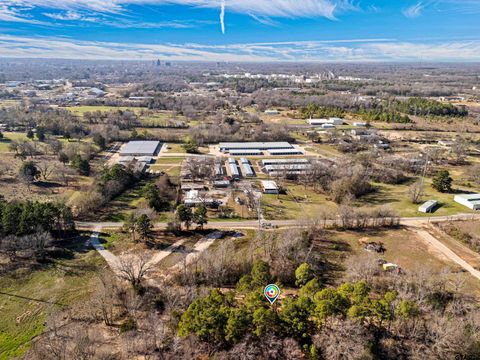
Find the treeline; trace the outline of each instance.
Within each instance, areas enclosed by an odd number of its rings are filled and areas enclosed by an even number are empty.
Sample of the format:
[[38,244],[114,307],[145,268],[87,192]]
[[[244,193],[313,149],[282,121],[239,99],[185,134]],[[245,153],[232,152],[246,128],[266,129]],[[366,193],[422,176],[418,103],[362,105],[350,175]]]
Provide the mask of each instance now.
[[56,232],[60,232],[71,231],[75,229],[75,225],[71,209],[63,204],[56,204],[47,202],[43,203],[39,202],[18,202],[14,201],[10,202],[4,201],[0,201],[0,233],[3,237],[11,235],[19,236],[32,234],[39,231]]
[[406,115],[404,115],[397,111],[393,110],[387,110],[382,107],[374,109],[368,109],[362,108],[356,113],[361,116],[364,120],[371,121],[378,121],[390,123],[410,123],[413,121]]
[[[353,283],[346,282],[335,288],[323,286],[307,263],[301,264],[295,271],[296,283],[298,287],[298,296],[280,298],[273,307],[264,299],[263,290],[265,284],[275,283],[275,278],[271,275],[268,263],[257,260],[249,274],[242,277],[233,291],[223,292],[214,289],[206,296],[195,299],[181,317],[178,327],[179,335],[183,337],[193,334],[200,340],[217,349],[235,353],[235,347],[242,343],[260,343],[267,337],[274,337],[278,339],[294,339],[294,344],[285,355],[288,358],[333,359],[333,349],[328,349],[336,342],[330,337],[335,333],[340,336],[341,332],[338,325],[350,328],[344,336],[348,339],[338,340],[348,353],[342,354],[348,358],[377,358],[383,354],[394,351],[381,339],[393,338],[389,331],[392,326],[403,326],[420,320],[421,314],[420,306],[414,301],[401,297],[394,288],[374,289],[366,280]],[[356,336],[352,332],[352,325],[356,330]],[[351,335],[356,339],[348,340]],[[302,356],[300,348],[306,354]]]
[[54,135],[61,135],[70,138],[81,138],[85,136],[89,133],[89,129],[80,122],[79,118],[67,110],[59,108],[53,108],[45,106],[36,105],[34,106],[25,106],[16,108],[0,108],[0,122],[6,124],[8,129],[13,129],[19,127],[26,129],[32,129],[37,127],[41,128],[44,133]]
[[136,184],[143,178],[143,174],[139,172],[135,171],[135,161],[127,167],[120,164],[116,164],[111,167],[106,167],[100,175],[96,178],[95,185],[81,196],[71,199],[71,205],[76,215],[81,217],[92,216],[92,213],[96,211],[113,199],[134,186]]
[[301,108],[300,109],[300,113],[303,119],[316,118],[320,118],[339,117],[343,117],[346,111],[338,107],[330,107],[322,106],[315,104],[310,104],[306,106]]
[[412,115],[419,116],[455,116],[464,117],[468,115],[468,111],[466,107],[462,106],[458,107],[448,103],[442,103],[438,101],[424,98],[414,97],[416,98],[410,98],[405,101],[400,101],[396,102],[395,107],[398,111]]

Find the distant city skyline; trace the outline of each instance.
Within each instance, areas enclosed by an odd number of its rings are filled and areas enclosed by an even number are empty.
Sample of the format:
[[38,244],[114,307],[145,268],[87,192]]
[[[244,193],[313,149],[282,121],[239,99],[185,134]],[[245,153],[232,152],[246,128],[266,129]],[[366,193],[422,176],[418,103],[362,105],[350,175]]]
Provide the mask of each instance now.
[[122,59],[149,60],[159,58],[163,60],[240,61],[321,61],[325,62],[424,61],[480,62],[480,0],[427,0],[423,1],[347,0],[110,0],[0,0],[0,57],[64,58],[77,59]]

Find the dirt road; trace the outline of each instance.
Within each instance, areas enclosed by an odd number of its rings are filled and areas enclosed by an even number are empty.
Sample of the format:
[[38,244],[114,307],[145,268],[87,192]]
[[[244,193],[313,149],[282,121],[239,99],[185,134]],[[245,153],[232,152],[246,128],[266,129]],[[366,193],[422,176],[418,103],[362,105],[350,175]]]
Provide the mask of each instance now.
[[480,280],[480,271],[476,269],[458,255],[443,243],[437,239],[431,234],[427,230],[423,229],[420,225],[412,225],[410,228],[423,240],[430,246],[450,260],[457,264],[470,273],[475,277]]

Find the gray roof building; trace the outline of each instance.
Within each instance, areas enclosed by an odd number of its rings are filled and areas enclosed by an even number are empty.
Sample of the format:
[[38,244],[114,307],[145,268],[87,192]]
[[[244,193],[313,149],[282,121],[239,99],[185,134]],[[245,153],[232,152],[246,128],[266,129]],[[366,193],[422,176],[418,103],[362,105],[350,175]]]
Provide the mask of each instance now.
[[120,154],[122,156],[156,156],[161,148],[161,143],[158,141],[130,141],[121,149]]

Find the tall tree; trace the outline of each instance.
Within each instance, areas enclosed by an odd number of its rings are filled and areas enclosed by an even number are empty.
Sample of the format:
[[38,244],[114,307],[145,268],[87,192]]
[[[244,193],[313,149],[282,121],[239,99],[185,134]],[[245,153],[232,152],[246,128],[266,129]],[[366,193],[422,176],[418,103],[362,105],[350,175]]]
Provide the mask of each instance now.
[[179,222],[184,223],[187,230],[189,230],[191,224],[193,219],[192,209],[182,204],[177,207],[176,211],[176,215]]
[[147,215],[144,214],[137,218],[136,223],[137,230],[139,235],[140,235],[141,239],[145,241],[147,239],[152,237],[152,233],[153,225],[151,221]]
[[443,193],[447,193],[452,191],[452,184],[453,180],[450,176],[450,175],[449,171],[445,170],[439,170],[434,176],[432,180],[432,187],[438,191]]
[[19,175],[21,179],[27,183],[29,188],[30,188],[31,183],[32,183],[37,180],[40,175],[40,171],[38,169],[36,165],[33,161],[28,161],[23,163],[19,171]]
[[204,225],[208,223],[207,208],[203,205],[199,205],[201,206],[197,207],[193,215],[193,222],[195,222],[202,230],[204,226]]

